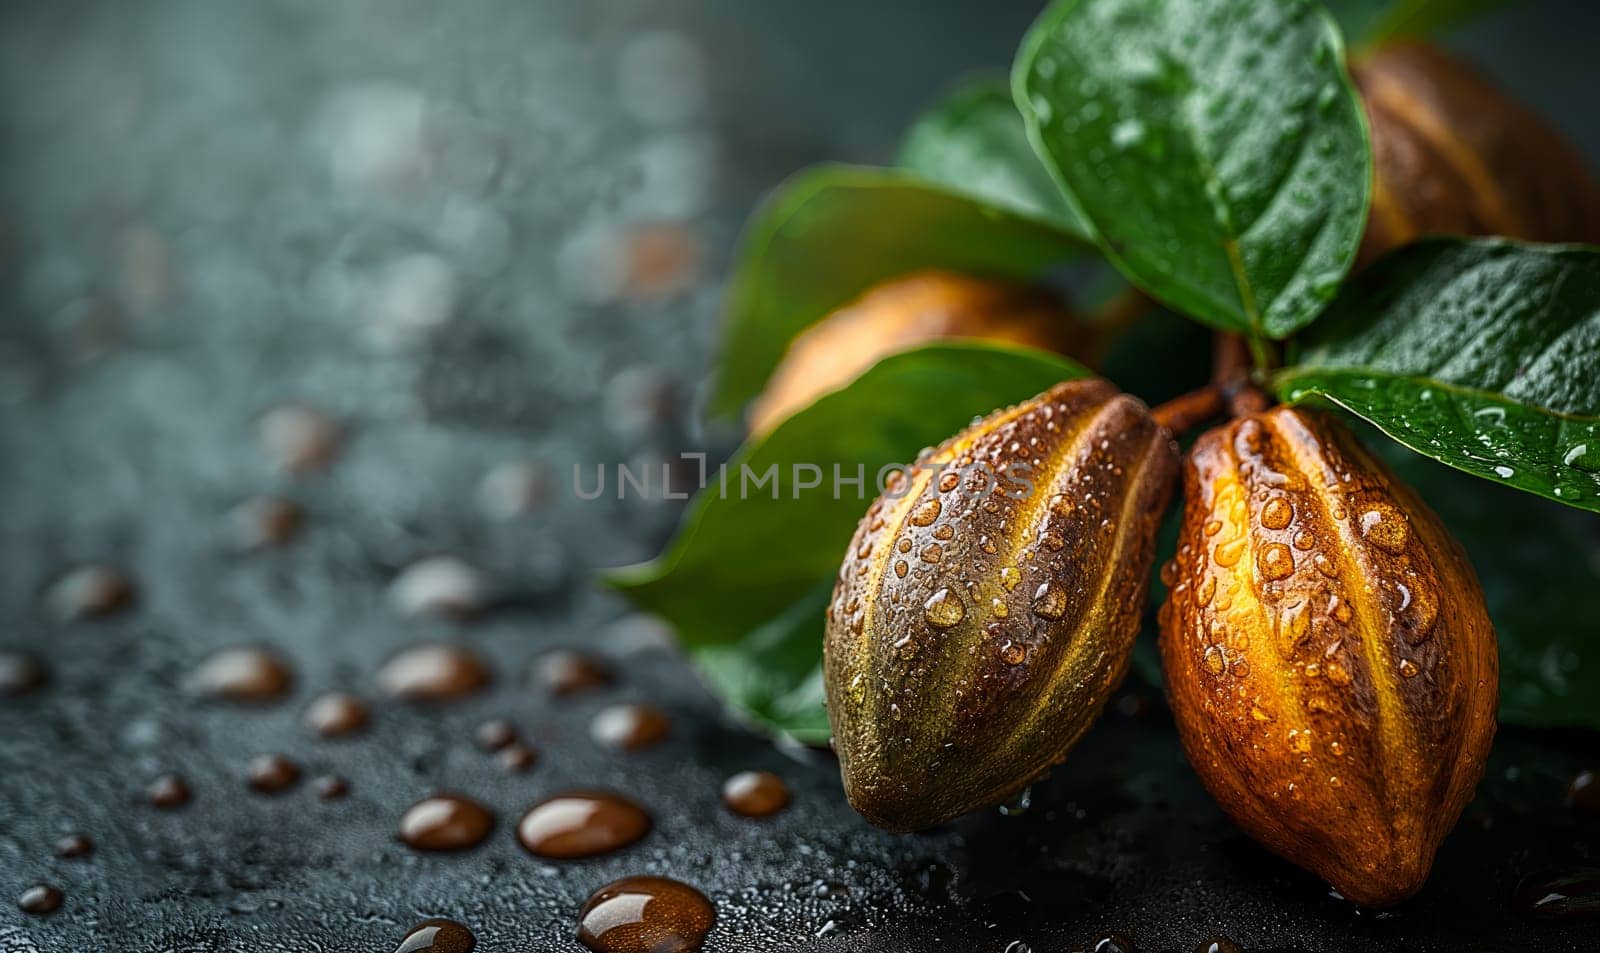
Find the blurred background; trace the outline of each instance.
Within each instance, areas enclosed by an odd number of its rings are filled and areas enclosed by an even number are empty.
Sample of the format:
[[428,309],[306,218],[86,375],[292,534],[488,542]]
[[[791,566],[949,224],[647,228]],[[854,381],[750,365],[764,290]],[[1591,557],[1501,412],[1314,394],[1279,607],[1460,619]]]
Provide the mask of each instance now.
[[[940,0],[786,3],[745,0],[347,0],[11,2],[0,13],[0,645],[39,653],[52,669],[50,692],[0,709],[0,941],[8,950],[89,949],[115,938],[125,950],[388,949],[415,918],[444,912],[474,924],[483,950],[561,949],[583,896],[613,876],[647,870],[692,880],[716,898],[723,918],[712,948],[917,949],[963,935],[1000,952],[1029,932],[1084,944],[1111,927],[1178,947],[1224,927],[1241,941],[1337,950],[1374,927],[1343,910],[1285,909],[1274,882],[1301,883],[1212,818],[1174,836],[1201,855],[1192,868],[1149,845],[1167,823],[1115,792],[1062,793],[1056,813],[980,849],[981,829],[897,840],[867,829],[844,807],[831,766],[789,757],[722,719],[656,630],[589,585],[591,570],[651,557],[674,527],[680,503],[571,497],[574,463],[663,461],[688,448],[726,452],[736,434],[702,429],[697,412],[719,326],[722,285],[742,220],[767,189],[814,160],[885,163],[915,112],[965,71],[1006,66],[1038,2]],[[265,641],[294,659],[301,701],[320,688],[367,685],[384,656],[419,638],[468,638],[496,663],[507,693],[442,716],[384,716],[357,749],[315,747],[298,727],[299,702],[248,716],[192,705],[179,686],[196,659],[220,645]],[[557,783],[624,786],[653,801],[659,832],[633,856],[574,869],[535,862],[506,837],[468,858],[417,858],[391,842],[394,817],[431,787],[468,787],[500,807],[502,824]],[[1451,40],[1600,157],[1590,72],[1600,6],[1576,0],[1532,3],[1474,23]],[[681,728],[647,771],[582,747],[583,724],[517,689],[535,650],[562,644],[598,645],[627,671],[624,695],[668,700]],[[355,793],[337,809],[236,798],[241,755],[281,749],[345,770]],[[418,559],[450,555],[502,606],[470,630],[398,607],[390,583]],[[961,858],[1036,855],[1043,828],[1088,812],[1096,859],[1019,886]],[[116,566],[133,583],[135,610],[98,627],[59,617],[51,584],[82,564]],[[729,769],[766,765],[791,777],[797,808],[763,829],[722,816],[714,792]],[[497,771],[462,742],[477,721],[501,710],[543,727],[546,763],[522,780]],[[305,509],[302,537],[282,552],[240,554],[260,519],[235,507],[270,493]],[[182,769],[198,791],[184,818],[152,817],[131,808],[148,778]],[[1179,778],[1172,739],[1149,756],[1150,797],[1205,803],[1195,782]],[[47,848],[63,831],[93,827],[102,846],[93,866],[64,872]],[[17,914],[8,899],[43,878],[66,889],[68,906],[47,922]],[[1269,863],[1269,884],[1231,895],[1203,873]],[[332,446],[325,472],[295,462],[309,426]],[[1131,907],[1105,896],[1124,881],[1151,888]]]

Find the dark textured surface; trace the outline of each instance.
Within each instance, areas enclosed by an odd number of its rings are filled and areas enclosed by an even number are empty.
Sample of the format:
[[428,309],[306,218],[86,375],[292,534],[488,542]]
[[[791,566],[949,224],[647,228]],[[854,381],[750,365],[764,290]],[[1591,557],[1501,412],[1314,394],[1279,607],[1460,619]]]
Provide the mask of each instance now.
[[[1183,948],[1221,932],[1253,949],[1593,949],[1596,929],[1533,927],[1509,915],[1505,899],[1518,876],[1549,865],[1600,864],[1600,821],[1561,806],[1566,779],[1600,758],[1593,735],[1504,731],[1483,790],[1420,899],[1382,918],[1353,908],[1234,831],[1184,766],[1165,710],[1108,716],[1020,819],[985,813],[933,834],[898,839],[870,829],[844,805],[829,758],[787,755],[728,722],[651,630],[585,583],[590,569],[648,557],[672,528],[673,503],[575,501],[567,487],[572,462],[653,460],[685,446],[727,446],[690,422],[715,328],[717,288],[739,220],[763,187],[814,158],[882,159],[916,104],[966,66],[1004,63],[1032,12],[1030,3],[485,2],[240,3],[7,3],[0,24],[0,647],[29,647],[49,661],[55,680],[42,694],[0,703],[0,951],[391,950],[413,921],[445,915],[473,926],[485,951],[573,949],[574,913],[593,888],[625,874],[664,873],[705,889],[721,912],[711,949],[1000,950],[1021,939],[1040,952],[1084,948],[1106,928],[1130,934],[1145,949]],[[495,661],[498,687],[478,700],[430,710],[377,702],[372,731],[351,740],[318,741],[298,721],[316,691],[344,687],[375,699],[374,670],[397,647],[430,637],[466,641]],[[652,806],[659,826],[641,845],[597,861],[550,865],[522,852],[510,832],[521,810],[545,794],[573,785],[616,787]],[[1587,30],[1546,7],[1472,32],[1467,45],[1512,64],[1513,84],[1576,126],[1591,104],[1558,96]],[[458,554],[503,583],[508,605],[470,627],[404,617],[384,597],[389,580],[416,557]],[[293,698],[261,711],[204,705],[182,692],[182,676],[210,649],[247,640],[279,646],[299,670]],[[255,441],[257,415],[284,401],[307,401],[341,420],[349,440],[329,474],[292,479],[275,472]],[[417,856],[392,839],[403,808],[438,787],[466,791],[496,809],[500,826],[485,846],[461,855]],[[125,566],[140,586],[136,608],[104,624],[53,621],[40,594],[60,571],[88,559]],[[591,644],[615,658],[623,678],[607,692],[554,703],[526,686],[525,665],[543,647]],[[613,253],[638,226],[663,224],[669,248],[701,247],[698,277],[679,290],[619,286]],[[307,530],[287,549],[240,555],[226,542],[226,511],[267,490],[288,494],[309,509]],[[675,715],[672,740],[636,756],[605,753],[587,738],[587,719],[609,700],[654,699]],[[541,460],[556,483],[549,505],[508,521],[483,512],[477,485],[495,464]],[[308,784],[270,798],[245,788],[247,760],[273,750],[351,779],[347,800],[318,802]],[[728,773],[758,766],[785,776],[794,806],[764,823],[731,816],[716,795]],[[471,743],[473,727],[489,716],[512,717],[543,754],[532,772],[508,775]],[[184,773],[196,795],[186,810],[154,812],[139,793],[161,771]],[[12,899],[36,881],[62,887],[67,903],[48,919],[22,915]],[[74,829],[98,842],[90,859],[56,860],[51,845]],[[704,96],[672,65],[699,50]],[[1593,154],[1600,128],[1576,128]]]

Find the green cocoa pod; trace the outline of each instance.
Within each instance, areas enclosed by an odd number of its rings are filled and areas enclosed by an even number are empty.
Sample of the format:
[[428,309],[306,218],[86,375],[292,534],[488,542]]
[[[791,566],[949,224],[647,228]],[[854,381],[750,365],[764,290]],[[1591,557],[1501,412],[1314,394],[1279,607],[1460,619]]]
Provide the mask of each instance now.
[[1014,796],[1060,761],[1095,718],[1124,675],[1140,620],[1159,522],[1179,467],[1176,444],[1140,402],[1099,379],[1060,383],[1040,396],[976,422],[922,459],[914,474],[890,482],[859,524],[840,572],[826,622],[825,677],[831,725],[849,802],[871,822],[894,831],[918,830]]

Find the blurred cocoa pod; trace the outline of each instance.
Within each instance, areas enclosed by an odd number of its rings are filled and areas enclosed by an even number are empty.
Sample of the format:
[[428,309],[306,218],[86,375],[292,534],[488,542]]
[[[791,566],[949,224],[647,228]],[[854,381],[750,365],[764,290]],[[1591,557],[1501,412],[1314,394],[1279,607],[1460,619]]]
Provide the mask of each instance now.
[[1140,402],[1101,380],[1077,380],[977,422],[933,451],[912,476],[892,480],[864,516],[846,554],[826,619],[825,682],[834,741],[850,803],[873,823],[897,831],[922,829],[1015,795],[1058,763],[1092,722],[1126,671],[1153,561],[1154,539],[1179,466],[1175,443]]
[[1600,242],[1600,191],[1585,160],[1556,128],[1469,65],[1431,45],[1409,42],[1381,48],[1351,69],[1370,123],[1374,165],[1374,186],[1367,230],[1358,258],[1358,266],[1418,237],[1435,234],[1496,235],[1541,242]]
[[1323,877],[1354,902],[1376,906],[1394,905],[1422,888],[1439,844],[1455,824],[1481,775],[1495,729],[1498,663],[1494,633],[1477,579],[1462,550],[1432,511],[1332,418],[1282,406],[1214,429],[1197,441],[1184,468],[1185,505],[1178,558],[1162,571],[1171,593],[1161,613],[1161,649],[1172,706],[1189,759],[1222,808],[1255,839],[1291,861]]
[[944,339],[974,338],[1071,354],[1081,354],[1069,313],[1061,301],[1041,290],[929,270],[882,282],[797,336],[749,412],[749,429],[752,435],[764,434],[820,396],[844,386],[887,355]]

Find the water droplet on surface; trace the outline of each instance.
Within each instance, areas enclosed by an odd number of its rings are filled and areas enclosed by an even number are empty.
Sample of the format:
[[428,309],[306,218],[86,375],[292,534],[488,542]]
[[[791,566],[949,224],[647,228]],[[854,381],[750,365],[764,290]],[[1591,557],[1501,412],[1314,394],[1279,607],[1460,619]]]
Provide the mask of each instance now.
[[1416,663],[1409,659],[1402,659],[1399,663],[1399,671],[1403,678],[1414,678],[1420,671]]
[[54,616],[63,621],[78,621],[103,619],[119,612],[131,605],[135,595],[134,587],[128,577],[115,567],[100,565],[89,565],[75,568],[66,573],[51,586],[45,596],[46,605]]
[[268,794],[281,793],[296,784],[300,777],[300,769],[295,763],[282,755],[269,754],[259,756],[251,760],[247,767],[246,774],[247,783],[255,791]]
[[909,571],[909,566],[907,562],[903,560],[897,560],[894,565],[894,570],[898,578],[905,578]]
[[1196,591],[1197,600],[1199,605],[1203,607],[1209,605],[1215,595],[1217,585],[1215,577],[1208,575],[1202,581]]
[[1064,588],[1058,584],[1044,583],[1035,591],[1031,608],[1033,613],[1038,617],[1049,620],[1058,620],[1064,617],[1068,606],[1068,598]]
[[1264,579],[1275,580],[1286,578],[1294,572],[1294,560],[1290,547],[1281,543],[1268,543],[1257,551],[1257,567]]
[[534,683],[553,696],[564,697],[606,687],[612,683],[614,677],[609,667],[597,657],[577,649],[555,649],[541,655],[533,665],[532,676]]
[[1107,934],[1096,940],[1093,949],[1094,953],[1139,953],[1138,949],[1132,941],[1120,934]]
[[192,796],[190,790],[184,779],[174,774],[166,774],[155,779],[146,789],[147,802],[158,809],[173,809],[187,804]]
[[297,504],[281,497],[263,496],[244,501],[228,513],[227,520],[229,537],[238,549],[253,550],[282,546],[293,540],[304,523],[305,511]]
[[1387,504],[1379,503],[1361,515],[1361,531],[1364,537],[1380,548],[1393,553],[1399,553],[1404,551],[1409,534],[1408,524],[1404,516]]
[[938,628],[951,628],[965,619],[966,609],[961,599],[948,588],[940,588],[924,604],[924,618],[929,625]]
[[790,798],[789,790],[780,777],[770,772],[762,771],[743,771],[727,779],[722,788],[722,799],[729,809],[744,816],[757,818],[770,816],[788,805]]
[[494,825],[494,815],[485,807],[472,799],[457,794],[439,793],[427,797],[408,808],[401,818],[398,830],[398,838],[413,849],[429,851],[456,851],[474,847],[488,837]]
[[922,561],[931,564],[935,564],[941,561],[943,552],[942,547],[936,543],[930,543],[923,548],[919,554]]
[[1265,528],[1273,530],[1281,530],[1288,527],[1292,519],[1293,507],[1287,500],[1281,497],[1273,497],[1266,502],[1261,511],[1260,518],[1261,523]]
[[1535,873],[1523,879],[1515,890],[1512,901],[1513,910],[1523,916],[1538,920],[1565,921],[1583,921],[1600,918],[1600,869],[1584,867]]
[[1575,775],[1568,787],[1566,801],[1569,806],[1577,810],[1593,813],[1600,813],[1600,779],[1594,771],[1584,770]]
[[473,652],[463,647],[439,643],[425,643],[404,649],[384,664],[377,674],[377,683],[384,693],[400,700],[416,702],[439,702],[455,700],[477,693],[489,685],[491,676],[487,665]]
[[1002,644],[999,651],[1002,661],[1009,665],[1017,665],[1026,660],[1026,646],[1019,642],[1008,640]]
[[999,579],[1002,586],[1007,592],[1014,591],[1021,582],[1021,574],[1019,569],[1014,566],[1006,566],[999,569]]
[[1218,937],[1200,943],[1196,948],[1195,953],[1244,953],[1243,949],[1235,943],[1225,938]]
[[38,658],[30,654],[7,650],[0,650],[0,698],[12,698],[28,694],[42,688],[48,681],[48,670]]
[[1222,529],[1222,523],[1214,519],[1206,522],[1203,526],[1204,535],[1208,537],[1214,536]]
[[223,649],[207,657],[188,677],[189,691],[209,698],[242,703],[262,704],[277,701],[289,691],[293,683],[293,673],[287,662],[270,650],[258,647],[242,646]]
[[921,503],[914,508],[909,518],[912,525],[923,527],[928,526],[937,520],[942,510],[942,503],[937,499],[930,499]]
[[496,754],[496,761],[503,770],[513,773],[522,773],[532,769],[538,762],[538,751],[518,741],[514,741],[499,750]]
[[48,885],[37,885],[24,891],[18,898],[18,907],[24,912],[35,915],[47,915],[59,909],[64,901],[64,896],[59,889]]
[[446,555],[419,560],[402,571],[389,586],[388,597],[397,610],[406,615],[433,617],[459,621],[474,618],[490,608],[495,598],[493,588],[487,578],[478,570],[459,558]]
[[476,945],[476,938],[468,928],[454,921],[439,919],[430,919],[413,926],[393,953],[472,953]]
[[518,737],[516,726],[506,719],[492,719],[480,724],[474,731],[474,741],[481,749],[492,752],[498,751],[514,743]]
[[591,857],[616,851],[643,838],[652,828],[652,820],[642,807],[627,798],[606,792],[573,791],[555,795],[535,805],[526,812],[518,824],[517,837],[524,848],[534,855],[551,859],[574,859]]
[[324,738],[344,737],[364,730],[369,723],[369,709],[361,699],[347,693],[335,691],[326,693],[313,700],[305,711],[304,722],[309,729]]
[[1344,686],[1350,684],[1352,677],[1348,670],[1340,662],[1329,662],[1326,668],[1327,679],[1336,686]]
[[1220,567],[1229,568],[1237,564],[1242,556],[1246,543],[1245,537],[1239,537],[1217,545],[1213,550],[1213,559]]
[[343,778],[336,775],[323,775],[315,779],[312,783],[313,792],[320,800],[333,800],[342,798],[349,793],[349,783]]
[[55,843],[54,852],[57,857],[65,859],[80,859],[89,857],[94,853],[95,845],[91,838],[81,833],[73,833],[62,837]]
[[644,704],[620,704],[605,708],[596,715],[590,726],[590,737],[602,747],[628,752],[635,752],[651,747],[665,738],[670,730],[670,720],[663,710]]
[[1208,671],[1214,675],[1222,675],[1227,666],[1225,650],[1219,645],[1213,644],[1207,646],[1203,654],[1203,662]]
[[258,438],[262,449],[275,466],[289,473],[303,474],[326,469],[337,453],[342,437],[339,427],[317,410],[301,405],[288,405],[273,409],[262,416],[258,424]]
[[578,940],[595,953],[690,953],[700,947],[715,922],[715,909],[704,895],[686,884],[662,877],[629,877],[604,886],[591,896],[580,911],[578,921]]

